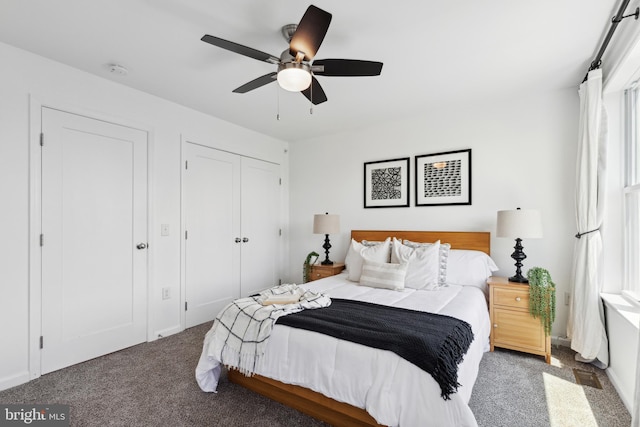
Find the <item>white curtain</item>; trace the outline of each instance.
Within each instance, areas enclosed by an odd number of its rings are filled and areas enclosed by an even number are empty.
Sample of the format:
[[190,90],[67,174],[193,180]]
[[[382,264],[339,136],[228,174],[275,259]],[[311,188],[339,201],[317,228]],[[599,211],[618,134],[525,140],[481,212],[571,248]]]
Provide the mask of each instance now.
[[602,101],[602,70],[589,71],[587,81],[581,84],[579,91],[580,107],[579,135],[576,174],[576,190],[575,205],[578,236],[575,241],[572,277],[572,302],[568,321],[567,334],[571,341],[571,348],[577,352],[576,359],[584,361],[594,361],[599,367],[606,367],[608,363],[608,345],[604,323],[603,305],[600,296],[603,280],[602,243],[600,228],[602,224],[604,207],[604,186],[607,134],[607,120]]

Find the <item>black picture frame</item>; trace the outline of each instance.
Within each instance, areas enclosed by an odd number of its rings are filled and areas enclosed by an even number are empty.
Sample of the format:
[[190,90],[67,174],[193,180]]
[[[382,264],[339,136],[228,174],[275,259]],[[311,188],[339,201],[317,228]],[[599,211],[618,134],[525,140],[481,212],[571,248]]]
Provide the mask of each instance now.
[[409,198],[410,190],[410,164],[409,157],[386,160],[368,162],[364,163],[364,208],[410,207],[410,202]]
[[472,205],[472,181],[471,177],[472,167],[472,149],[459,150],[415,156],[415,206]]

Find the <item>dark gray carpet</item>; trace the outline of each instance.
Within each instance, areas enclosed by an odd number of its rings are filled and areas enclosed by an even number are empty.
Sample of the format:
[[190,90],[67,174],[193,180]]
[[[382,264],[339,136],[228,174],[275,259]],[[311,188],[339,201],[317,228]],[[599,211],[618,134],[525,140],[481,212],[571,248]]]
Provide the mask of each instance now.
[[[587,427],[591,426],[610,427],[630,427],[631,417],[608,378],[605,371],[588,364],[574,361],[575,352],[566,347],[554,346],[552,350],[552,364],[546,364],[543,357],[507,350],[497,349],[492,353],[485,353],[481,362],[479,375],[469,403],[480,427],[536,427],[540,426],[567,427]],[[594,372],[603,389],[577,385],[572,368]]]
[[[223,376],[217,394],[202,393],[194,380],[194,370],[201,351],[203,338],[210,325],[204,324],[158,341],[140,345],[45,375],[34,381],[0,392],[0,403],[59,403],[71,405],[71,426],[325,426],[325,424],[229,382]],[[545,365],[543,358],[506,351],[485,354],[470,404],[480,426],[588,426],[590,418],[594,420],[593,426],[630,426],[630,416],[613,390],[604,372],[579,363],[581,368],[597,371],[604,390],[575,385],[571,368],[575,363],[570,349],[554,349],[554,355],[563,367]],[[587,404],[580,400],[581,392]]]

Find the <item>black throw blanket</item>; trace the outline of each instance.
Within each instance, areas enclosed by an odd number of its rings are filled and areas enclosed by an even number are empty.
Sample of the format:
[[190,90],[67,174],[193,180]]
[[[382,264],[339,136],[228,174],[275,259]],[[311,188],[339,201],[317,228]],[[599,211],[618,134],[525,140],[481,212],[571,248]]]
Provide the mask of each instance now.
[[474,338],[471,327],[468,323],[453,317],[358,301],[332,298],[331,306],[314,310],[307,310],[281,317],[275,323],[321,333],[337,338],[368,346],[393,352],[427,372],[434,378],[441,388],[441,397],[445,400],[449,400],[451,394],[456,392],[458,387],[458,365],[462,360]]

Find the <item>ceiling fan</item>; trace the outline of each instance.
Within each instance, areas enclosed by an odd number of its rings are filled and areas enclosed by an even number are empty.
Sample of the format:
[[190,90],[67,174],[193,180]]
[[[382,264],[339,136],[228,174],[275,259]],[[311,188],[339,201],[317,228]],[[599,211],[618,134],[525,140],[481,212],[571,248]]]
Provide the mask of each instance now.
[[282,27],[283,34],[289,43],[289,48],[284,50],[279,58],[261,51],[210,35],[204,35],[200,40],[224,49],[252,58],[272,64],[277,65],[277,72],[271,72],[255,79],[233,90],[234,93],[245,93],[263,86],[276,80],[283,89],[290,91],[299,91],[315,105],[325,102],[327,98],[315,75],[324,76],[376,76],[381,74],[382,62],[346,59],[328,59],[312,61],[325,36],[332,18],[331,14],[315,6],[310,5],[298,25],[292,24]]

